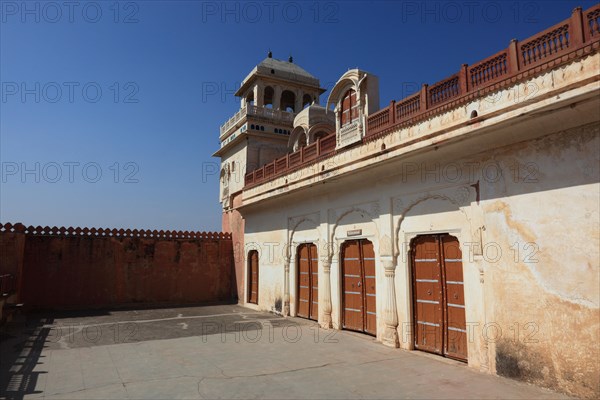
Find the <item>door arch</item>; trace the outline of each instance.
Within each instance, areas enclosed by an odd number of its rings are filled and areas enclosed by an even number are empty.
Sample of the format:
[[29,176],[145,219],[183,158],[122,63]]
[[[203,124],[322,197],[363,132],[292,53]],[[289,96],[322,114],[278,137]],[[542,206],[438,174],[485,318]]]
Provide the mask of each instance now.
[[257,250],[251,250],[248,254],[248,303],[258,304],[259,282],[259,259]]
[[462,256],[458,239],[450,234],[419,235],[411,241],[411,268],[412,282],[414,347],[418,349],[467,362],[467,341]]
[[344,241],[341,247],[342,277],[341,281],[342,291],[342,328],[362,332],[376,336],[376,288],[375,265],[375,255],[372,242],[366,239]]
[[298,284],[297,293],[297,316],[314,320],[318,320],[318,259],[317,246],[312,243],[303,243],[298,246],[296,258],[298,267],[297,286]]

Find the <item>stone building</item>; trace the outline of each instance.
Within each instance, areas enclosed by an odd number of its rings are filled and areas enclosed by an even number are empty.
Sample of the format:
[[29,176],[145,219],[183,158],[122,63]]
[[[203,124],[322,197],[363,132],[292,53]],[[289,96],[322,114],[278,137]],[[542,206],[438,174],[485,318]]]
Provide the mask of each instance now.
[[221,127],[221,148],[214,154],[222,158],[221,191],[224,231],[231,231],[238,248],[236,267],[239,302],[250,307],[313,319],[324,328],[355,330],[373,336],[387,346],[425,351],[466,362],[471,367],[585,397],[599,397],[600,281],[599,251],[600,41],[600,5],[584,11],[578,8],[568,19],[530,38],[511,41],[508,47],[473,65],[463,65],[459,71],[443,81],[423,86],[419,92],[380,108],[376,75],[356,68],[343,74],[320,107],[320,95],[324,92],[317,79],[296,64],[267,57],[246,77],[237,93],[242,109]]

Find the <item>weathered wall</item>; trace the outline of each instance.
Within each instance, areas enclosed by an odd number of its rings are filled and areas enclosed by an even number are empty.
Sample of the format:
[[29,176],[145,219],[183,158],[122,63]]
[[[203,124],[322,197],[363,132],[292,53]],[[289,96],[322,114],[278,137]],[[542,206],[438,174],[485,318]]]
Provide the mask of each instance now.
[[15,236],[23,239],[21,286],[19,296],[27,309],[74,309],[137,305],[183,304],[231,300],[234,296],[233,248],[230,235],[213,233],[207,234],[185,234],[178,232],[156,233],[155,238],[122,231],[113,236],[98,236],[79,233],[63,234],[54,229],[49,235],[46,227],[44,235],[38,232],[42,230],[31,227],[24,233],[0,232],[0,246],[2,250],[2,271],[12,269],[19,250],[15,251]]
[[[260,255],[259,309],[278,310],[285,295],[285,271],[286,246],[290,246],[289,285],[291,315],[295,315],[297,302],[295,250],[301,242],[313,242],[318,245],[320,266],[328,257],[331,264],[331,317],[334,328],[341,328],[341,287],[339,248],[349,230],[362,229],[362,236],[373,242],[376,256],[377,304],[377,340],[384,339],[386,296],[390,294],[384,276],[384,265],[394,254],[395,272],[395,300],[397,312],[399,345],[406,349],[414,349],[410,326],[413,322],[408,245],[417,234],[449,232],[459,238],[462,247],[467,321],[472,328],[468,346],[469,366],[583,397],[597,397],[599,393],[598,343],[600,339],[600,273],[598,241],[600,190],[600,126],[597,122],[510,145],[502,145],[501,133],[495,150],[480,152],[473,146],[460,155],[437,153],[433,159],[424,154],[418,158],[397,160],[325,185],[319,185],[241,209],[245,219],[245,254],[256,247]],[[322,293],[325,277],[319,270],[319,305],[323,304]],[[324,317],[319,306],[319,320]]]
[[[234,208],[234,209],[228,211],[224,211],[222,215],[222,230],[231,233],[235,274],[232,278],[232,287],[235,293],[235,297],[238,299],[243,299],[244,293],[245,278],[244,275],[245,264],[244,249],[244,220],[238,210]],[[241,194],[232,195],[232,203],[234,207],[238,207],[241,203]]]
[[485,238],[502,250],[503,255],[495,264],[488,263],[485,279],[490,279],[490,290],[485,298],[494,320],[502,330],[488,339],[493,355],[492,364],[498,374],[523,380],[584,397],[598,397],[600,393],[599,349],[600,337],[600,294],[599,203],[600,125],[595,124],[519,145],[507,146],[493,156],[505,165],[530,165],[521,169],[520,182],[510,178],[494,184],[490,182],[481,186],[482,208],[486,227]]

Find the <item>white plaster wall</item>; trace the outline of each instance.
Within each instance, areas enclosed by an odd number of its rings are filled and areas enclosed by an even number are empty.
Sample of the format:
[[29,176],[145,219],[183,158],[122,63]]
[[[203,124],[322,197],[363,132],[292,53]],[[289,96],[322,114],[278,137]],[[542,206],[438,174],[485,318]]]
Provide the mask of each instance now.
[[[291,260],[298,244],[309,241],[318,244],[319,259],[326,257],[328,246],[332,245],[331,282],[332,319],[334,328],[341,329],[341,290],[339,248],[351,230],[362,229],[361,236],[373,242],[376,256],[378,341],[382,339],[385,284],[382,260],[392,254],[385,243],[391,240],[396,267],[395,285],[400,347],[413,349],[409,326],[412,322],[410,270],[407,251],[409,241],[418,234],[447,232],[457,236],[463,248],[466,316],[469,325],[469,365],[584,396],[594,392],[580,387],[592,387],[599,373],[595,360],[598,352],[600,271],[598,247],[599,164],[600,129],[598,123],[484,152],[450,159],[425,156],[412,162],[421,170],[407,174],[406,161],[399,160],[356,174],[325,187],[319,184],[277,199],[241,209],[246,221],[246,247],[253,241],[261,248],[259,299],[259,308],[272,311],[283,298],[285,243],[291,243]],[[290,267],[290,314],[295,315],[297,272],[293,261]],[[460,179],[451,179],[444,167],[450,162],[472,168]],[[517,322],[519,326],[514,345],[508,341]],[[321,297],[324,278],[320,267],[319,292]],[[502,328],[503,336],[494,335],[495,324]],[[520,251],[515,262],[515,242]],[[576,376],[569,378],[567,370],[575,371]],[[498,179],[490,171],[501,171]],[[492,252],[500,248],[500,258]]]

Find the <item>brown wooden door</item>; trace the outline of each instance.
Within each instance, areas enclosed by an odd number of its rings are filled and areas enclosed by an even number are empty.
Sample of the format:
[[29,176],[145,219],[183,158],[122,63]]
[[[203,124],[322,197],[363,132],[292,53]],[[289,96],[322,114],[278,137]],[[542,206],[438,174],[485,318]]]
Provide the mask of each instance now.
[[297,315],[301,317],[318,320],[318,258],[316,245],[309,243],[299,245],[297,253],[298,277],[298,310]]
[[248,302],[251,303],[258,304],[258,292],[259,288],[258,284],[259,274],[259,266],[258,253],[255,249],[249,252],[248,261],[248,265],[249,269],[248,274]]
[[462,254],[459,244],[458,239],[449,235],[445,235],[441,237],[444,270],[444,288],[446,305],[445,336],[445,350],[447,356],[467,361],[467,341],[466,322],[463,275]]
[[466,361],[467,357],[466,322],[463,284],[462,255],[458,240],[454,237],[447,234],[419,236],[412,241],[412,268],[415,348],[426,351]]
[[342,286],[343,328],[363,332],[376,335],[376,290],[375,267],[375,259],[372,242],[363,239],[347,241],[342,246]]

